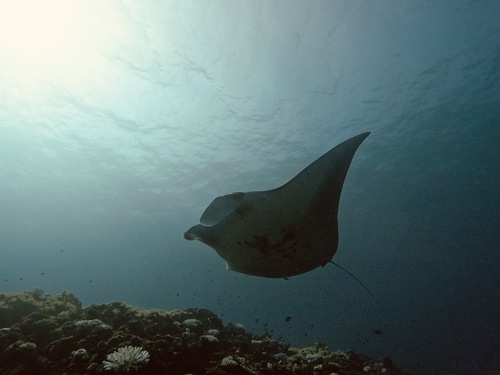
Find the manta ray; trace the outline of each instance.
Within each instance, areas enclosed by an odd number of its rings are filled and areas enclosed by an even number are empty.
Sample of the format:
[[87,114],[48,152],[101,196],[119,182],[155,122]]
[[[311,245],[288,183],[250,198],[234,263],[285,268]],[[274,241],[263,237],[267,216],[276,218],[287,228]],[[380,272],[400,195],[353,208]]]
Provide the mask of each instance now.
[[338,209],[342,188],[350,165],[356,151],[362,142],[371,133],[365,132],[344,141],[314,161],[288,182],[276,189],[263,191],[237,192],[218,197],[207,207],[201,216],[199,224],[192,227],[183,234],[186,240],[198,240],[213,248],[226,262],[227,269],[250,275],[271,278],[284,278],[305,273],[330,262],[337,251],[338,243]]

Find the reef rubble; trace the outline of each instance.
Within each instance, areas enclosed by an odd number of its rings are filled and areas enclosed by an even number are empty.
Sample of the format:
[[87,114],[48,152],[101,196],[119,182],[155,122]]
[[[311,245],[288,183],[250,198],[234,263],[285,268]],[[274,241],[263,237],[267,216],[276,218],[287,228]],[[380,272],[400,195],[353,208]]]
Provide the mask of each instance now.
[[83,307],[80,301],[71,293],[66,291],[53,297],[38,289],[28,292],[8,293],[0,294],[0,373],[5,375],[46,374],[86,375],[101,374],[149,374],[190,375],[205,374],[213,375],[236,374],[307,374],[368,375],[373,374],[404,375],[408,374],[397,368],[389,358],[376,360],[355,352],[330,351],[323,343],[304,348],[294,347],[274,340],[268,335],[257,335],[247,332],[242,325],[230,323],[224,324],[218,316],[206,309],[192,308],[184,310],[143,310],[119,302]]

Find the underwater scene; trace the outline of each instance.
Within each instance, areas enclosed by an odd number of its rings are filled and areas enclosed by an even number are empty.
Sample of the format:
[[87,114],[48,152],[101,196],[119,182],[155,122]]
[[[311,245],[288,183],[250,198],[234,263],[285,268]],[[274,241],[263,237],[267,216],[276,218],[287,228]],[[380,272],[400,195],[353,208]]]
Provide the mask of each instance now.
[[149,1],[109,0],[0,1],[0,375],[89,374],[277,374],[500,375],[500,1],[458,0],[408,2],[347,0],[155,0]]

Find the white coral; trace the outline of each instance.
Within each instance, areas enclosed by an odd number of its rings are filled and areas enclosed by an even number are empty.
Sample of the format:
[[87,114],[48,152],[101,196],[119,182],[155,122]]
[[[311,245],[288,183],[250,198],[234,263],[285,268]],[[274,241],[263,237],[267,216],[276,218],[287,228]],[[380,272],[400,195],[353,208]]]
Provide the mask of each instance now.
[[106,361],[103,361],[103,368],[106,370],[124,371],[125,372],[130,370],[135,369],[149,362],[149,353],[145,350],[140,347],[128,346],[118,348],[118,350],[108,355]]
[[221,365],[225,367],[231,367],[236,366],[239,364],[231,357],[233,356],[229,356],[224,358],[221,360]]

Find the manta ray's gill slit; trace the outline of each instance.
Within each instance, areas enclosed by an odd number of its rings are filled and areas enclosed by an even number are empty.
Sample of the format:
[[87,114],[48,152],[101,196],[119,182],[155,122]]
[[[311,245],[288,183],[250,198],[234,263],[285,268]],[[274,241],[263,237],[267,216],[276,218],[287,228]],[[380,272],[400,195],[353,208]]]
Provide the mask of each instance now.
[[270,244],[268,238],[265,236],[260,236],[254,235],[252,236],[253,240],[252,242],[246,241],[244,241],[246,244],[259,250],[267,254],[271,251],[273,250],[273,248]]

